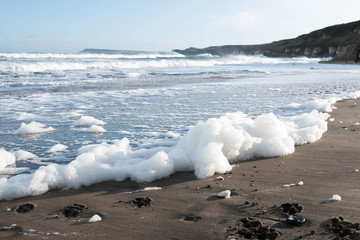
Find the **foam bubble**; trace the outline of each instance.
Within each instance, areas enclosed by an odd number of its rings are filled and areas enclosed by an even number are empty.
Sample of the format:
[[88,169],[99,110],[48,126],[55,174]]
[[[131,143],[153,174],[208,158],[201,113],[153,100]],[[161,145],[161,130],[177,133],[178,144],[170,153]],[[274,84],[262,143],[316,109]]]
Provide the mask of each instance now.
[[28,124],[24,123],[21,124],[20,128],[15,131],[15,134],[32,134],[48,132],[56,130],[55,129],[51,127],[46,128],[46,125],[34,121]]
[[84,128],[80,130],[84,132],[95,133],[102,133],[107,132],[103,127],[96,125],[90,125],[92,126],[88,128]]
[[0,149],[0,169],[4,169],[7,166],[15,163],[16,159],[14,155],[11,153],[6,151],[5,149],[1,148]]
[[17,118],[17,120],[22,121],[22,120],[26,120],[36,118],[36,115],[31,113],[21,112]]
[[50,153],[56,154],[57,153],[64,151],[68,148],[68,146],[61,144],[57,144],[53,146],[47,151]]
[[74,126],[85,126],[100,125],[104,125],[107,123],[103,122],[105,121],[99,120],[91,116],[80,116],[82,117],[74,122]]
[[315,109],[316,110],[322,112],[332,112],[332,111],[334,108],[333,104],[337,101],[341,99],[337,98],[330,98],[328,99],[315,99],[310,101],[303,104],[293,103],[288,105],[288,108],[292,109],[301,110],[309,110],[311,111]]
[[17,150],[19,151],[14,152],[14,156],[15,156],[17,161],[23,160],[34,159],[38,157],[34,154],[27,151],[21,150]]

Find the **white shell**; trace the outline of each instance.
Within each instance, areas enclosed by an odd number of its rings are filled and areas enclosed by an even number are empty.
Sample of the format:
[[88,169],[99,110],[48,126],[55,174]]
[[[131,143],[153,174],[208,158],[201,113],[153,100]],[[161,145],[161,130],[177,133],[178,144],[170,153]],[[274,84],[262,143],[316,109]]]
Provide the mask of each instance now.
[[102,218],[97,214],[94,215],[87,221],[92,223],[102,221]]
[[230,198],[231,196],[231,191],[229,190],[225,190],[223,191],[218,193],[217,196],[221,198]]
[[330,198],[327,200],[332,201],[341,201],[341,196],[337,195],[339,194],[335,194]]
[[219,176],[215,178],[217,179],[215,180],[223,181],[225,179],[221,176]]

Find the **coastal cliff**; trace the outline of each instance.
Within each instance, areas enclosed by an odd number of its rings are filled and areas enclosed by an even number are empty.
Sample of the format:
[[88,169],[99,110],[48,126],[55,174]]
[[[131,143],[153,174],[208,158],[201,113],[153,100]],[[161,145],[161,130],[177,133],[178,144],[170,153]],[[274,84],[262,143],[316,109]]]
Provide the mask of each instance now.
[[322,57],[320,58],[330,57],[333,59],[326,63],[360,63],[360,21],[354,22],[327,27],[310,33],[301,35],[296,38],[277,41],[271,43],[255,45],[236,45],[214,46],[200,49],[192,47],[184,50],[176,49],[172,51],[182,54],[187,55],[209,54],[221,56],[230,55],[253,55],[262,54],[269,57]]

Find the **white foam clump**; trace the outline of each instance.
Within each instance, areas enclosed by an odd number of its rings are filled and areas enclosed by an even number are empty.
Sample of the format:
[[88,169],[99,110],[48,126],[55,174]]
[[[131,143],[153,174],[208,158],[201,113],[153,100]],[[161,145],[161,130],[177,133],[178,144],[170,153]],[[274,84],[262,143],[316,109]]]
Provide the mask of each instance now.
[[91,125],[91,127],[82,129],[81,131],[85,132],[94,133],[102,133],[107,132],[103,127],[96,125]]
[[225,190],[223,191],[218,193],[217,196],[221,198],[230,198],[231,196],[231,191],[229,190]]
[[341,201],[341,196],[337,195],[339,194],[335,194],[330,198],[329,197],[328,201]]
[[332,112],[332,111],[335,107],[334,108],[333,104],[340,99],[337,98],[331,98],[327,99],[315,99],[310,101],[303,104],[293,103],[288,105],[288,108],[299,110],[314,110],[314,109],[321,112]]
[[51,147],[48,151],[49,153],[53,153],[53,154],[65,151],[68,147],[68,146],[61,144],[55,144],[55,145]]
[[0,148],[0,169],[2,169],[6,168],[6,166],[13,164],[17,161],[16,160],[15,156],[11,153],[2,148]]
[[38,195],[55,188],[77,188],[108,180],[122,181],[128,178],[137,182],[149,182],[166,177],[177,171],[193,171],[198,178],[208,177],[218,173],[224,173],[232,169],[231,163],[255,157],[272,157],[286,155],[294,152],[294,146],[311,142],[318,140],[327,129],[327,122],[328,114],[315,111],[290,118],[279,119],[273,114],[266,114],[253,119],[241,113],[230,113],[217,119],[213,118],[204,122],[200,122],[181,137],[176,145],[169,147],[162,147],[132,151],[129,139],[115,140],[111,143],[105,143],[84,146],[79,149],[79,155],[73,161],[66,165],[51,164],[47,166],[42,166],[33,173],[17,175],[8,179],[4,178],[0,179],[0,199],[11,199],[31,195]]
[[74,122],[74,126],[85,126],[100,125],[104,125],[107,123],[103,122],[105,121],[99,120],[91,116],[80,116],[82,117]]
[[46,128],[46,125],[43,124],[38,122],[32,121],[34,122],[28,123],[30,124],[22,123],[21,126],[15,132],[15,134],[32,134],[48,132],[56,130],[55,129],[51,127]]
[[3,175],[13,175],[23,173],[29,171],[29,168],[25,167],[12,167],[10,168],[3,168],[1,169],[0,167],[0,174]]
[[16,158],[17,161],[32,159],[34,159],[38,157],[34,154],[27,151],[21,150],[19,150],[13,153]]
[[21,121],[24,120],[36,118],[36,115],[35,115],[31,113],[21,112],[17,118],[17,120]]
[[93,223],[97,222],[102,221],[102,218],[97,214],[93,215],[88,221],[88,222]]

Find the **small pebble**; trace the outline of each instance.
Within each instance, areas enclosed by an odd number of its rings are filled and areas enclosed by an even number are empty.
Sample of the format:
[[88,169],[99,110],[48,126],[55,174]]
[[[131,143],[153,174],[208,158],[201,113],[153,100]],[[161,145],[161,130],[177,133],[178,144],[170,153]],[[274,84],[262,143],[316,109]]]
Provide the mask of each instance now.
[[288,224],[297,226],[303,224],[305,222],[305,218],[300,216],[297,216],[291,215],[286,219],[286,223],[288,223]]

